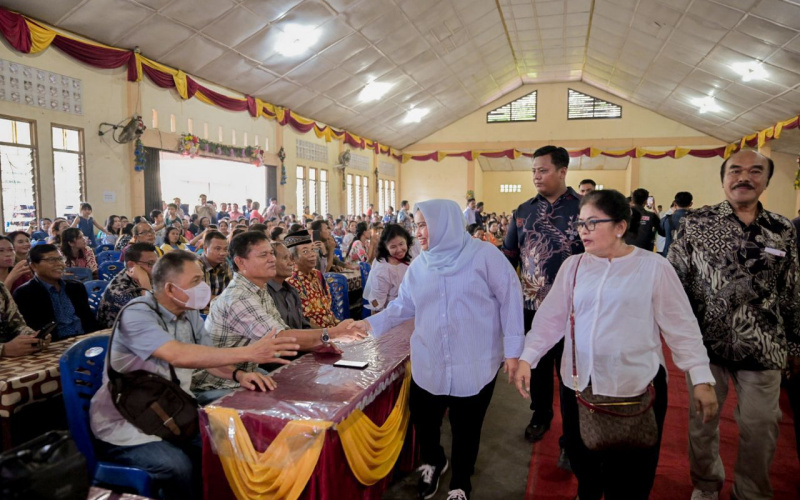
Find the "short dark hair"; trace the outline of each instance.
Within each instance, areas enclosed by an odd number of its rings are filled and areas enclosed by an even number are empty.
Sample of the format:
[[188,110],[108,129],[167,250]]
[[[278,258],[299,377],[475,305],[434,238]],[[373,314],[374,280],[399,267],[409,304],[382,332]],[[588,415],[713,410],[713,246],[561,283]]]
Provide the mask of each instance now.
[[402,200],[400,206],[402,207],[409,203],[407,200]]
[[52,219],[45,217],[41,218],[40,217],[40,222],[47,221],[52,223]]
[[156,252],[156,248],[154,245],[147,243],[135,243],[126,248],[124,260],[127,264],[127,262],[138,262],[141,258],[141,254],[145,252]]
[[139,230],[137,229],[140,224],[145,224],[149,227],[148,228],[152,229],[152,227],[148,221],[145,220],[138,222],[134,225],[132,233],[133,236],[138,236],[139,234]]
[[303,228],[302,225],[301,225],[297,223],[293,223],[289,228],[289,231],[287,232],[292,233],[300,230]]
[[[757,151],[748,149],[740,151],[752,151],[757,153],[768,160],[768,182],[772,178],[774,171],[774,161],[770,158]],[[726,164],[730,159],[730,157],[723,160],[720,169],[720,177],[722,183],[724,180],[725,168]]]
[[32,247],[28,254],[28,263],[34,263],[39,264],[43,259],[45,254],[56,252],[57,254],[58,249],[55,245],[51,244],[41,244],[34,247]]
[[387,224],[382,232],[377,251],[376,259],[381,260],[388,261],[389,256],[388,243],[396,237],[400,237],[404,238],[407,244],[407,251],[405,256],[401,261],[408,263],[411,259],[409,252],[412,246],[413,242],[412,236],[399,224]]
[[324,223],[327,227],[327,220],[315,220],[311,223],[311,227],[312,231],[319,231]]
[[182,250],[174,250],[163,255],[156,263],[153,269],[152,277],[153,289],[157,292],[163,290],[166,283],[172,280],[176,274],[183,270],[185,263],[190,262],[196,262],[199,258],[193,253]]
[[154,222],[155,222],[156,218],[163,213],[162,211],[157,209],[153,209],[150,213],[150,220]]
[[263,232],[267,230],[268,228],[265,224],[259,223],[249,224],[249,231],[258,231]]
[[278,239],[283,232],[284,232],[284,228],[283,227],[275,226],[270,233],[270,239],[274,241],[278,241]]
[[547,145],[536,150],[533,155],[533,159],[540,157],[550,155],[552,164],[559,168],[568,168],[569,164],[569,154],[566,149],[552,145]]
[[580,180],[579,186],[585,184],[590,184],[594,187],[598,186],[597,185],[595,181],[591,179],[585,179],[581,181]]
[[91,205],[89,203],[85,202],[83,202],[82,204],[81,202],[80,209],[81,211],[86,210],[93,210]]
[[689,192],[684,191],[676,193],[674,200],[676,205],[680,208],[687,208],[692,205],[693,199],[693,195]]
[[252,246],[265,241],[269,242],[268,238],[262,231],[246,231],[234,237],[231,242],[228,251],[229,257],[233,265],[234,271],[239,271],[238,267],[235,262],[235,257],[246,258]]
[[214,230],[207,232],[203,240],[204,246],[208,246],[213,239],[220,239],[224,241],[227,241],[226,237],[221,232]]
[[468,225],[467,230],[470,235],[474,235],[478,230],[483,230],[483,228],[481,224],[473,223],[475,224],[472,224]]
[[479,202],[475,205],[478,207],[482,207],[484,206],[484,202],[480,201],[482,202]]
[[170,203],[166,206],[169,208],[173,208],[178,209],[178,208],[177,204],[173,203]]
[[467,203],[469,203],[475,201],[476,201],[474,197],[471,197],[467,199]]
[[579,205],[579,209],[587,205],[592,205],[612,219],[618,222],[625,221],[627,226],[626,233],[631,223],[631,209],[626,197],[618,191],[611,189],[605,189],[598,191],[593,191],[584,196]]
[[649,196],[650,195],[648,190],[643,188],[639,188],[634,190],[631,196],[631,199],[634,204],[640,206],[644,205],[646,203]]

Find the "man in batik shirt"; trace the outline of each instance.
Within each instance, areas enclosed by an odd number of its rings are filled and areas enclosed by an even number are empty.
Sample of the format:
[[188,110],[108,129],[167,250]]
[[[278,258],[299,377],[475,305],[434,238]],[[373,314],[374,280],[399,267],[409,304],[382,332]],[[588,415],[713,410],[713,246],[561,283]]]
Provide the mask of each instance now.
[[335,326],[337,321],[332,312],[332,298],[323,274],[316,268],[317,256],[309,233],[305,229],[290,234],[284,239],[284,243],[290,251],[295,265],[295,272],[286,282],[297,290],[301,299],[304,316],[309,319],[311,325],[318,328]]
[[148,243],[134,243],[128,247],[125,256],[125,269],[117,274],[108,285],[102,295],[98,306],[97,315],[98,324],[103,328],[112,328],[121,309],[129,302],[135,298],[143,295],[152,290],[151,281],[152,270],[158,259],[155,246]]
[[[669,249],[668,259],[677,271],[697,317],[710,360],[719,406],[723,407],[731,381],[738,397],[736,419],[739,429],[739,444],[732,498],[747,499],[767,499],[773,496],[769,469],[775,454],[781,410],[778,405],[782,368],[787,367],[794,377],[800,375],[800,289],[798,285],[798,252],[795,229],[787,218],[764,209],[758,199],[768,185],[774,171],[774,161],[757,152],[746,150],[734,154],[722,164],[720,174],[726,200],[717,205],[700,208],[688,214],[682,219],[675,239]],[[717,499],[726,476],[719,452],[719,415],[706,424],[690,410],[689,425],[689,452],[691,476],[695,488],[691,499]]]
[[[578,219],[580,195],[566,185],[566,176],[569,164],[569,154],[563,147],[546,146],[535,151],[532,171],[534,184],[538,194],[518,207],[514,215],[514,222],[510,224],[502,249],[514,267],[519,266],[524,300],[525,331],[529,332],[535,312],[548,293],[563,262],[570,256],[585,251],[577,232],[572,225]],[[532,442],[540,441],[549,428],[553,415],[553,370],[560,375],[560,362],[563,345],[563,339],[532,369],[531,382],[531,408],[533,415],[525,433],[525,438]],[[567,469],[568,464],[562,440],[562,454],[558,464]]]

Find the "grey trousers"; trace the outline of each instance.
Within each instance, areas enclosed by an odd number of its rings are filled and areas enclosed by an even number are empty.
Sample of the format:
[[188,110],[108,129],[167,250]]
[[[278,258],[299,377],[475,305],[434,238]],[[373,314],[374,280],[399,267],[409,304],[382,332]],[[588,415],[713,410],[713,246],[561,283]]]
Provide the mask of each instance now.
[[[721,409],[727,397],[730,381],[732,380],[738,399],[734,414],[739,432],[738,455],[734,470],[735,474],[733,494],[738,500],[751,500],[772,499],[773,493],[769,472],[776,448],[781,412],[778,405],[781,375],[779,370],[752,371],[728,369],[712,363],[710,367],[716,381],[715,392]],[[719,454],[719,414],[707,424],[702,424],[702,418],[697,416],[690,404],[689,421],[689,454],[692,482],[696,488],[706,491],[721,491],[725,477],[724,467]],[[693,392],[693,385],[687,373],[686,377],[691,401]]]

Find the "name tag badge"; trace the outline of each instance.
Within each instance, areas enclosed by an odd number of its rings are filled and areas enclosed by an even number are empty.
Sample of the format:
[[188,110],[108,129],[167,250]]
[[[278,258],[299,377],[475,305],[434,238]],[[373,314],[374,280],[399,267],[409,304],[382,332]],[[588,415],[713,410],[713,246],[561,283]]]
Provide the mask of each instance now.
[[769,254],[774,255],[778,257],[785,257],[786,253],[785,251],[784,251],[769,247],[765,247],[764,251]]

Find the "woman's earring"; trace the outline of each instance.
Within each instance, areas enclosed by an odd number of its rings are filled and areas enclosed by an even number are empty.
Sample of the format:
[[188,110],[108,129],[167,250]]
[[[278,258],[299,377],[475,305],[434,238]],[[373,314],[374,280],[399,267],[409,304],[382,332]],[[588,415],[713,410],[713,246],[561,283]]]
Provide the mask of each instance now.
[[617,234],[616,236],[617,238],[621,238],[623,236],[621,234]]

